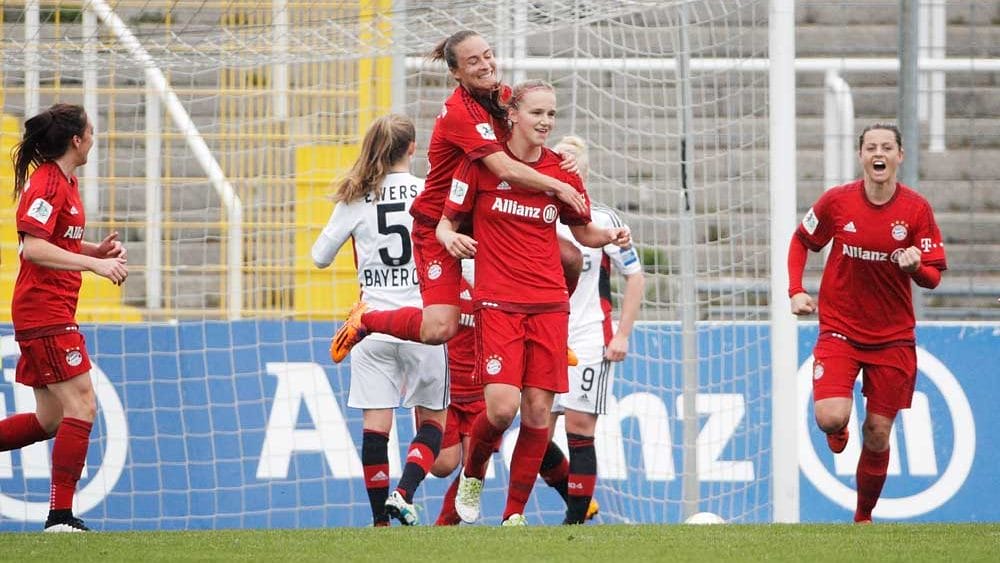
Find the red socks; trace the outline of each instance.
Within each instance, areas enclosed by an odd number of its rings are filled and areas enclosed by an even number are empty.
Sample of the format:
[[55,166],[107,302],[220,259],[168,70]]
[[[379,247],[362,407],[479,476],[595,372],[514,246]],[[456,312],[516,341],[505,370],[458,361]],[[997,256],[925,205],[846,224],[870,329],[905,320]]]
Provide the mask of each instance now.
[[369,332],[373,332],[391,335],[408,341],[421,342],[420,329],[422,321],[423,309],[415,307],[404,307],[399,309],[382,311],[367,311],[362,315],[361,320]]
[[463,472],[467,477],[484,478],[487,464],[502,438],[505,429],[497,428],[491,424],[484,409],[474,420],[470,434],[469,450],[466,455]]
[[547,427],[534,428],[525,426],[522,422],[513,454],[510,471],[510,480],[506,505],[503,517],[504,521],[513,514],[523,514],[525,505],[531,493],[541,465],[542,459],[549,444]]
[[72,509],[72,502],[77,483],[85,465],[92,423],[82,420],[68,417],[63,419],[56,434],[52,454],[52,468],[50,506],[50,510]]
[[0,421],[0,451],[15,450],[50,437],[41,426],[34,413],[24,413],[11,416]]
[[857,469],[856,475],[857,487],[857,502],[854,522],[870,521],[872,512],[880,496],[886,477],[890,454],[890,449],[880,452],[874,452],[863,446]]

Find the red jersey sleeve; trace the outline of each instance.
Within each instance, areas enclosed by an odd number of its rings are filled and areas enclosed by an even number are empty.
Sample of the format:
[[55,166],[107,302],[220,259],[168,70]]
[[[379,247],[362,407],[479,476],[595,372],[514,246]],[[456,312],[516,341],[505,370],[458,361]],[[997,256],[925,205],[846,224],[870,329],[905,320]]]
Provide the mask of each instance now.
[[52,237],[59,213],[65,203],[66,195],[65,191],[58,189],[61,179],[53,174],[61,172],[56,165],[47,166],[43,165],[32,174],[29,185],[21,195],[16,218],[17,231],[29,234],[38,238],[48,240]]
[[478,182],[478,165],[467,156],[461,161],[454,174],[448,197],[445,202],[443,214],[453,221],[459,221],[472,212],[473,205],[476,197]]
[[498,139],[491,117],[482,106],[471,97],[468,93],[463,91],[455,104],[450,106],[439,124],[446,140],[454,145],[463,149],[468,159],[477,160],[492,153],[502,151],[503,146]]
[[833,219],[832,206],[834,205],[833,190],[828,190],[819,199],[806,213],[796,230],[796,236],[812,251],[819,251],[831,240],[835,233],[835,224]]
[[917,227],[914,238],[916,245],[922,252],[921,262],[942,271],[947,269],[946,259],[943,239],[937,224],[930,205],[925,203],[921,212],[921,220]]

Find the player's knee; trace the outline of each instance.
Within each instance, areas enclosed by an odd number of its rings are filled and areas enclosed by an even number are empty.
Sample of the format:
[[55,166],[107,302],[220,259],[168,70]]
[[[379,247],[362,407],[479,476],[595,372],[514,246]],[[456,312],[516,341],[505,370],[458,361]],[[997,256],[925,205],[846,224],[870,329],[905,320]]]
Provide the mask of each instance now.
[[457,463],[454,463],[449,460],[443,460],[439,457],[434,463],[431,468],[429,473],[438,478],[445,478],[451,474],[457,466]]
[[504,429],[509,428],[518,412],[519,405],[515,403],[513,404],[503,404],[495,405],[488,414],[489,421],[494,427]]
[[866,421],[862,428],[864,444],[867,449],[878,452],[883,451],[889,447],[889,443],[891,431],[891,424],[887,426],[880,424],[876,424]]
[[849,415],[845,416],[837,413],[821,413],[817,412],[815,417],[817,425],[824,433],[831,434],[838,432],[846,426],[849,420]]

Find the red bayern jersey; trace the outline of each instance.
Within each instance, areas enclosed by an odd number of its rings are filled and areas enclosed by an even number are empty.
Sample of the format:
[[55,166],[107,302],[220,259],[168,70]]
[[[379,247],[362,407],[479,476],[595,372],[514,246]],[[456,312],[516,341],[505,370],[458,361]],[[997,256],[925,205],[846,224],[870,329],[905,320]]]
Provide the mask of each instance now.
[[458,86],[447,100],[436,120],[429,143],[428,156],[430,168],[426,177],[424,190],[415,200],[410,211],[415,219],[431,226],[436,226],[441,216],[456,167],[465,158],[476,160],[503,149],[502,143],[510,133],[505,121],[494,119],[472,96],[464,87]]
[[819,298],[820,334],[838,333],[857,345],[874,346],[913,343],[915,338],[910,276],[898,267],[897,254],[914,245],[922,251],[922,263],[944,271],[947,267],[943,240],[929,204],[921,195],[898,182],[894,196],[885,204],[875,205],[866,198],[863,179],[827,190],[806,215],[795,233],[812,251],[819,251],[832,239],[832,244],[821,282]]
[[[77,254],[81,252],[85,221],[85,216],[76,178],[67,178],[55,162],[47,162],[39,166],[31,175],[20,198],[16,214],[16,227],[21,239],[26,234],[45,240],[58,247]],[[22,257],[13,295],[11,312],[16,336],[26,338],[44,335],[34,329],[65,326],[75,324],[75,315],[82,278],[81,272],[52,269],[36,264]]]
[[[473,294],[476,309],[486,306],[508,311],[532,313],[551,311],[568,311],[568,297],[555,229],[556,219],[568,225],[584,225],[590,222],[589,211],[582,216],[549,193],[510,185],[493,174],[482,162],[466,159],[456,170],[450,194],[445,204],[444,214],[457,223],[471,212],[475,238],[479,243],[476,255],[476,273]],[[535,162],[524,162],[537,171],[568,183],[586,196],[580,177],[560,169],[561,157],[544,147],[541,158]]]
[[464,403],[483,399],[483,386],[481,382],[477,382],[473,374],[475,363],[475,329],[471,326],[472,314],[472,298],[470,284],[463,278],[461,283],[460,304],[461,316],[462,320],[457,333],[447,342],[450,376],[450,397],[452,402]]

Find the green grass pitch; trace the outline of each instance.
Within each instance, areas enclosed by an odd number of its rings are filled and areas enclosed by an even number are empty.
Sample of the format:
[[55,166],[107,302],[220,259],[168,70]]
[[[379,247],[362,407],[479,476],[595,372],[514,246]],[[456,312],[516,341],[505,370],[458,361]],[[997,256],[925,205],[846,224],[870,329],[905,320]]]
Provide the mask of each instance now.
[[877,524],[869,527],[846,524],[803,524],[799,525],[725,525],[703,526],[669,525],[638,525],[540,526],[517,529],[481,526],[450,528],[425,527],[381,529],[340,528],[316,530],[236,530],[185,532],[104,532],[80,534],[0,533],[0,557],[5,561],[269,561],[567,561],[577,563],[648,561],[693,562],[730,561],[841,561],[845,562],[1000,561],[1000,524]]

